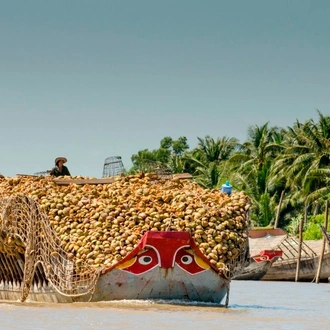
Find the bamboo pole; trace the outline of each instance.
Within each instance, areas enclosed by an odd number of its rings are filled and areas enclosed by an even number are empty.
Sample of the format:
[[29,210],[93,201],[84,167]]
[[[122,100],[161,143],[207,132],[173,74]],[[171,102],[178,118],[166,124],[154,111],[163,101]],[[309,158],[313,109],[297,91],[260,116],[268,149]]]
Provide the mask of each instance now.
[[277,211],[274,227],[274,229],[277,229],[278,227],[279,217],[282,204],[284,193],[284,189],[281,193],[280,199]]
[[307,219],[307,214],[308,206],[305,206],[304,218],[301,219],[299,227],[299,239],[298,252],[296,269],[295,282],[297,282],[299,281],[300,265],[301,257],[302,243],[303,237],[302,239],[304,220],[306,223]]
[[[326,238],[323,234],[322,248],[321,253],[319,257],[319,262],[316,277],[316,283],[318,284],[320,280],[321,271],[323,259],[324,254],[325,250],[326,240]],[[327,199],[325,206],[325,211],[324,226],[327,230],[328,224],[328,201]]]

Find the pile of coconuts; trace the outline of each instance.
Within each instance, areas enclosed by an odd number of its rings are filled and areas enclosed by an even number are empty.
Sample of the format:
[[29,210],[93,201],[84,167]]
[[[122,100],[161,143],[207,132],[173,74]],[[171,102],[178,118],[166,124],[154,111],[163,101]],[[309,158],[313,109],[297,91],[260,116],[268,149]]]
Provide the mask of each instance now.
[[[139,174],[115,177],[113,183],[91,184],[83,184],[69,183],[75,179],[84,179],[84,183],[92,178],[80,177],[61,177],[56,179],[69,180],[67,185],[57,185],[53,177],[45,176],[36,177],[30,176],[0,177],[0,199],[20,194],[24,194],[35,199],[48,217],[51,226],[60,238],[61,245],[69,259],[79,268],[86,264],[96,268],[113,266],[137,246],[144,234],[149,231],[185,231],[191,234],[200,250],[219,271],[224,269],[228,263],[236,259],[245,247],[247,242],[248,214],[250,200],[244,191],[233,191],[230,196],[216,189],[205,189],[192,181],[176,179],[159,180],[153,173]],[[0,232],[0,252],[9,253],[8,248],[23,253],[25,245],[11,237],[4,237]]]

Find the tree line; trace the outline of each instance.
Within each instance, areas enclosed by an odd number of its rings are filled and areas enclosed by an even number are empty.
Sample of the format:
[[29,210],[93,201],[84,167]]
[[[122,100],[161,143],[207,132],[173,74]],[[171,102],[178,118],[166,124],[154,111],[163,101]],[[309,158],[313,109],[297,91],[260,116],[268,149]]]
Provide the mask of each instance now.
[[[314,225],[317,220],[317,215],[323,213],[324,201],[329,198],[330,189],[329,185],[330,171],[330,117],[318,112],[318,120],[309,119],[304,122],[297,121],[290,127],[285,128],[270,126],[268,122],[261,126],[255,125],[249,127],[246,142],[240,143],[236,137],[228,137],[214,138],[210,136],[198,137],[198,145],[191,150],[185,137],[180,137],[176,139],[165,137],[160,141],[160,148],[153,150],[144,149],[131,156],[133,167],[127,172],[134,173],[143,171],[147,172],[159,168],[166,169],[173,173],[181,173],[186,172],[193,175],[193,180],[205,188],[212,189],[218,189],[228,179],[236,190],[243,190],[250,196],[252,203],[250,217],[254,226],[273,226],[278,208],[281,195],[283,195],[278,226],[293,232],[297,230],[297,224],[300,217],[307,210],[310,221],[309,226]],[[316,233],[313,238],[319,238],[319,231],[313,228]]]

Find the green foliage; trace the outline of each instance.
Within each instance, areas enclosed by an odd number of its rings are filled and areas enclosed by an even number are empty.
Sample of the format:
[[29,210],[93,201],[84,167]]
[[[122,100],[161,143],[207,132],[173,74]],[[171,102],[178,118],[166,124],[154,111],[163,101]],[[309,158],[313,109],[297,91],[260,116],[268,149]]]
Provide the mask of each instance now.
[[[316,216],[311,216],[306,224],[304,224],[303,231],[303,240],[318,240],[323,238],[322,231],[321,233],[320,225],[323,225],[324,221],[324,215],[321,214]],[[298,236],[299,232],[299,228],[300,222],[303,217],[300,213],[300,215],[293,217],[289,223],[285,228],[289,235]],[[328,229],[328,231],[330,226],[329,224]]]
[[[324,219],[325,215],[323,214],[318,214],[320,215],[312,216],[310,217],[308,223],[304,225],[303,239],[306,240],[315,240],[322,239],[323,237],[322,230],[321,232],[320,226],[324,224]],[[328,224],[328,232],[330,229],[330,224]]]
[[321,231],[320,226],[318,223],[313,223],[311,222],[304,226],[303,239],[304,240],[318,240],[323,238],[323,235]]
[[302,219],[302,215],[297,215],[297,216],[292,218],[290,223],[285,227],[285,231],[286,230],[288,234],[295,236],[299,234],[299,225]]
[[330,147],[329,143],[330,135],[330,116],[325,116],[318,112],[319,118],[318,123],[311,119],[303,123],[297,122],[290,128],[285,136],[282,144],[283,148],[282,152],[278,154],[273,167],[273,174],[285,178],[286,184],[291,193],[298,192],[301,198],[308,204],[315,201],[319,201],[330,192],[329,179],[330,171],[329,167],[330,163]]
[[136,154],[132,155],[131,159],[134,166],[129,170],[129,173],[144,172],[149,172],[153,170],[158,167],[170,169],[173,173],[179,173],[183,171],[184,165],[182,158],[183,154],[189,148],[186,137],[180,137],[176,140],[174,140],[170,137],[164,137],[160,142],[160,148],[151,151],[147,149],[141,150]]
[[262,217],[262,221],[260,224],[265,226],[269,225],[274,218],[274,210],[272,210],[271,205],[271,198],[269,194],[270,193],[265,193],[260,196],[260,206]]
[[209,136],[207,136],[203,139],[198,137],[198,146],[190,152],[186,152],[182,159],[185,161],[185,170],[194,175],[195,181],[205,188],[220,188],[221,184],[230,178],[230,170],[227,165],[230,155],[234,152],[238,144],[238,139],[224,137],[220,140],[219,138],[215,140]]
[[208,166],[209,167],[200,166],[202,167],[197,167],[196,170],[195,181],[200,185],[205,188],[212,189],[212,188],[216,188],[220,186],[223,180],[221,176],[222,172],[221,171],[221,167],[215,163],[211,162]]
[[323,225],[324,221],[324,216],[325,218],[324,214],[318,214],[320,215],[312,216],[310,218],[310,222],[315,223],[321,225]]

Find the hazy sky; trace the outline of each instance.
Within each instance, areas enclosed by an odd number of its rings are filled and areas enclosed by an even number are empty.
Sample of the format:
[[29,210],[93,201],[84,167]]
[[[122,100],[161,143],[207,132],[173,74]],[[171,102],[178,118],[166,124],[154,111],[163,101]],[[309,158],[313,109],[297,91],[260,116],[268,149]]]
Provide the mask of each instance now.
[[68,166],[72,175],[102,177],[104,158],[120,155],[127,169],[131,167],[131,156],[144,148],[156,149],[164,136],[175,138],[186,136],[191,149],[197,145],[197,137],[236,137],[242,142],[246,139],[248,126],[268,123],[272,126],[292,126],[296,120],[318,119],[317,108],[325,115],[329,115],[330,93],[330,0],[243,0],[239,1],[203,0],[55,0],[0,0],[0,173],[10,177],[20,172],[29,174],[53,168],[55,157],[63,155],[68,158]]

